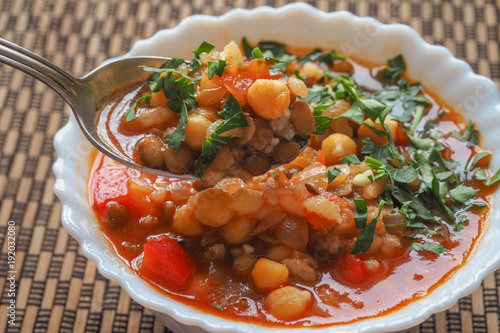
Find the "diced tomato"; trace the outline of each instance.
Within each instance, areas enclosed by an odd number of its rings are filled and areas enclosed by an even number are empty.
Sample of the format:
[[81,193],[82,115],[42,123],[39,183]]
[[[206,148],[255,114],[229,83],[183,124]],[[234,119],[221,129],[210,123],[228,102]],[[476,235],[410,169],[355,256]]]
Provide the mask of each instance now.
[[106,209],[106,206],[109,201],[115,201],[123,205],[127,206],[129,201],[128,196],[129,192],[128,183],[130,176],[130,169],[119,165],[109,165],[99,169],[93,176],[92,183],[92,189],[94,204],[97,210],[101,213]]
[[403,146],[408,146],[410,145],[410,141],[406,133],[402,127],[401,126],[397,126],[396,131],[396,136],[394,139],[396,145]]
[[356,255],[348,254],[343,258],[345,266],[343,272],[343,277],[349,282],[356,284],[360,284],[367,281],[369,274],[363,259]]
[[192,280],[194,273],[194,264],[192,259],[189,255],[176,240],[165,234],[158,236],[144,244],[144,254],[140,271],[141,275],[147,278],[153,282],[163,287],[170,289],[184,289],[188,287]]
[[269,68],[275,64],[271,60],[256,59],[246,64],[239,64],[231,66],[225,68],[223,75],[220,77],[216,76],[211,80],[216,83],[225,86],[232,95],[236,98],[240,105],[244,106],[247,102],[247,92],[250,86],[258,79],[279,79],[283,74],[278,71],[269,72]]

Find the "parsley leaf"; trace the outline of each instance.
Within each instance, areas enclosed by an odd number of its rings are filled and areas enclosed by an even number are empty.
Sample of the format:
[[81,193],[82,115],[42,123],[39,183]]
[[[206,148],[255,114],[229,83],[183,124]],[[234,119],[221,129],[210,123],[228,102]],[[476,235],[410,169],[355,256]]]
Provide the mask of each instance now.
[[333,120],[333,118],[326,116],[314,116],[314,117],[316,121],[316,127],[313,133],[313,134],[318,135],[326,134],[324,133],[327,131],[331,124]]
[[202,53],[210,53],[215,47],[216,46],[206,41],[203,41],[199,47],[195,50],[191,51],[194,53],[194,57],[192,59],[192,63],[190,67],[190,71],[192,72],[199,68],[202,64],[200,57],[201,52]]
[[396,186],[392,192],[393,197],[397,199],[402,205],[406,202],[410,202],[409,207],[415,211],[419,217],[429,221],[438,222],[426,206],[411,192],[407,185],[405,186]]
[[328,182],[329,183],[330,183],[334,180],[335,180],[337,176],[341,173],[341,170],[335,167],[331,170],[327,170]]
[[313,85],[313,87],[308,89],[308,96],[304,98],[299,98],[303,101],[307,103],[314,103],[323,104],[327,103],[331,104],[332,101],[335,101],[336,98],[334,93],[331,88],[330,86]]
[[145,95],[135,101],[128,110],[124,113],[123,117],[125,117],[127,122],[131,121],[136,119],[136,106],[137,108],[139,102],[149,103],[151,99],[152,95],[153,94],[147,94],[149,95]]
[[356,208],[355,217],[354,217],[357,229],[363,229],[367,223],[368,213],[366,201],[362,199],[352,199],[355,204]]
[[358,124],[363,124],[364,116],[364,114],[359,105],[357,102],[354,102],[349,110],[348,110],[334,118],[335,119],[346,118],[351,120],[357,123]]
[[[181,58],[173,58],[168,61],[161,67],[159,68],[164,69],[175,69],[182,64],[185,63],[185,59]],[[160,73],[156,72],[152,74],[149,80],[152,82],[154,82],[158,80],[160,76]]]
[[432,252],[438,255],[440,254],[448,251],[448,248],[441,244],[424,242],[423,243],[419,243],[413,242],[411,245],[412,249],[416,251],[427,251]]
[[394,157],[389,145],[380,146],[375,144],[369,137],[362,141],[366,144],[362,147],[362,153],[364,154],[371,155],[369,156],[386,164],[387,162],[392,160]]
[[360,161],[359,159],[355,154],[351,154],[351,155],[346,156],[340,159],[340,162],[343,164],[348,164],[346,165],[354,164],[358,165],[362,163]]
[[253,47],[251,46],[245,36],[244,38],[243,36],[242,40],[242,44],[243,50],[245,54],[245,56],[249,59],[251,58]]
[[477,163],[483,158],[491,154],[490,152],[482,152],[473,156],[473,158],[468,161],[467,168],[469,170],[473,170]]
[[168,146],[176,151],[179,149],[181,142],[185,140],[186,136],[185,130],[188,120],[188,111],[187,106],[185,102],[181,102],[181,108],[179,121],[176,128],[173,133],[169,133],[165,134],[165,140],[169,140]]
[[485,170],[481,168],[477,168],[475,172],[475,177],[477,180],[481,180],[486,186],[491,186],[498,182],[500,179],[500,170],[498,170],[489,180],[488,178]]
[[287,54],[286,49],[286,45],[278,42],[270,41],[263,41],[258,44],[259,49],[264,51],[270,53],[271,56],[276,58],[280,58],[284,55]]
[[208,77],[210,80],[213,79],[214,75],[222,76],[224,69],[227,66],[226,61],[217,59],[216,59],[212,62],[208,62]]
[[457,202],[464,203],[468,200],[474,198],[476,194],[477,194],[479,190],[460,184],[460,185],[453,189],[449,191],[449,195],[452,200]]
[[214,302],[214,303],[211,304],[212,306],[222,311],[226,309],[221,305],[218,305],[220,304]]
[[340,81],[351,98],[357,103],[357,107],[373,121],[380,117],[381,114],[388,114],[392,110],[393,106],[388,106],[375,99],[361,99],[357,91],[355,84],[349,80],[343,77]]
[[381,71],[382,76],[382,80],[386,82],[393,83],[397,81],[401,76],[406,69],[405,61],[404,60],[403,56],[400,54],[388,61],[389,66],[385,68]]
[[221,136],[221,134],[228,131],[236,128],[247,127],[248,123],[239,104],[232,94],[228,99],[222,111],[218,112],[225,120],[220,124],[216,128],[212,133],[209,138],[204,141],[202,145],[202,151],[196,165],[196,169],[199,177],[203,182],[203,175],[210,164],[216,157],[221,148],[222,148],[230,141],[231,137],[227,136]]
[[314,61],[319,59],[320,57],[324,55],[324,52],[319,48],[317,48],[307,54],[300,60],[299,59],[299,64],[304,64],[308,62],[314,62]]
[[[363,253],[368,251],[373,241],[377,223],[381,213],[382,209],[385,204],[386,203],[382,200],[379,204],[377,216],[371,221],[366,225],[363,228],[358,236],[358,238],[351,252],[352,254]],[[358,207],[357,209],[356,213],[358,211]]]
[[417,179],[418,175],[418,174],[417,170],[410,166],[402,168],[395,168],[390,165],[386,165],[386,169],[388,173],[391,177],[394,180],[401,183],[411,183]]

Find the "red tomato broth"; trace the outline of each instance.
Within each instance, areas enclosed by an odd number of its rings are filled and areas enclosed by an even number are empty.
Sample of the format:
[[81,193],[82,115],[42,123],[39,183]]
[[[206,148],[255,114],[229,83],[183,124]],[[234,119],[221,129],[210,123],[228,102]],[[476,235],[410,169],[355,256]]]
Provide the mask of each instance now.
[[[426,295],[443,283],[464,264],[474,250],[487,224],[493,188],[488,188],[476,180],[467,180],[467,184],[480,190],[477,197],[483,198],[489,206],[485,209],[465,213],[469,221],[461,232],[440,228],[445,238],[440,242],[450,250],[440,255],[425,251],[411,251],[409,240],[403,239],[403,245],[396,255],[384,255],[380,253],[355,255],[344,253],[334,259],[318,260],[320,279],[314,283],[307,283],[291,276],[287,285],[293,285],[309,291],[313,296],[313,304],[300,318],[288,321],[282,321],[269,314],[263,305],[266,294],[254,286],[249,276],[233,276],[219,285],[210,285],[209,277],[210,264],[198,259],[203,255],[189,242],[181,242],[182,246],[194,261],[194,271],[191,284],[185,288],[168,287],[152,274],[143,274],[140,269],[143,256],[143,245],[155,236],[166,234],[177,240],[176,235],[171,226],[173,216],[168,216],[163,209],[150,201],[144,204],[151,205],[158,223],[141,223],[141,214],[132,208],[131,224],[117,228],[110,226],[105,210],[107,201],[117,201],[133,208],[130,192],[124,189],[124,184],[132,178],[145,178],[154,189],[161,182],[179,183],[192,188],[191,195],[198,193],[198,185],[193,181],[181,181],[148,176],[117,165],[99,153],[95,158],[90,181],[90,200],[98,218],[100,227],[121,258],[141,276],[150,282],[159,291],[176,300],[211,314],[233,320],[268,326],[320,326],[352,322],[365,318],[373,317],[394,311]],[[434,119],[439,110],[445,110],[445,115],[435,128],[445,133],[464,128],[465,124],[459,114],[444,106],[433,94],[425,90],[425,95],[432,103],[427,109],[423,119]],[[450,158],[465,160],[482,151],[480,147],[469,147],[454,138],[446,137],[438,140],[446,149],[442,152]],[[359,85],[369,89],[376,89],[378,81],[371,76],[376,70],[375,66],[367,63],[349,60],[354,69],[354,77]],[[329,306],[318,297],[319,288],[328,289],[334,304]],[[293,188],[293,183],[287,183],[286,175],[277,170],[279,189]],[[328,192],[324,192],[320,195],[342,207],[344,200]],[[374,273],[367,270],[365,266],[371,259],[376,259],[381,265]],[[266,249],[250,238],[258,256],[264,256]],[[398,132],[397,143],[403,147],[408,145],[408,137]],[[124,105],[130,105],[138,90],[134,90],[129,97],[122,97]],[[312,160],[325,164],[321,149]],[[321,258],[321,249],[310,249],[316,259]],[[220,270],[229,272],[231,268],[227,262]],[[423,239],[436,240],[439,236],[426,235]],[[186,201],[179,201],[176,207],[186,205]],[[115,126],[112,119],[104,127]],[[214,303],[224,306],[222,312]],[[110,177],[116,181],[102,181]],[[207,228],[210,234],[214,229]],[[237,289],[243,286],[244,292]]]
[[[444,244],[451,249],[449,253],[438,256],[429,252],[413,252],[407,251],[398,258],[383,260],[385,273],[377,277],[372,277],[361,285],[347,281],[342,274],[332,276],[332,262],[324,263],[320,270],[323,276],[321,281],[315,285],[328,284],[344,297],[345,302],[338,307],[326,306],[331,316],[323,317],[313,313],[311,317],[305,315],[305,319],[289,323],[285,325],[311,325],[318,326],[336,323],[346,323],[374,316],[394,310],[424,295],[442,283],[458,268],[462,265],[473,250],[476,241],[485,225],[484,220],[487,216],[478,217],[474,214],[470,214],[469,224],[459,233],[454,236],[458,239]],[[194,306],[214,315],[226,317],[235,320],[240,320],[268,325],[272,324],[285,324],[266,314],[254,297],[261,302],[265,295],[255,291],[243,298],[254,305],[256,310],[247,316],[229,308],[222,311],[212,306],[212,300],[206,299],[208,287],[203,285],[207,283],[203,274],[196,274],[194,278],[201,286],[194,284],[188,289],[181,293],[176,290],[169,291],[156,284],[158,290],[181,302]],[[140,228],[126,228],[118,232],[109,229],[98,212],[98,206],[94,203],[93,207],[97,214],[101,229],[122,259],[137,270],[137,263],[133,264],[134,259],[140,256],[142,244],[151,236],[169,233],[168,227],[163,226]],[[99,153],[96,157],[95,162],[99,166],[94,170],[99,171],[107,163],[114,163]],[[300,283],[301,288],[314,292],[314,287]],[[131,242],[138,247],[125,246],[123,242]],[[423,275],[423,279],[416,278],[416,274]],[[369,255],[363,255],[364,259],[370,259]],[[345,311],[352,307],[353,311]],[[397,293],[391,292],[398,289]]]

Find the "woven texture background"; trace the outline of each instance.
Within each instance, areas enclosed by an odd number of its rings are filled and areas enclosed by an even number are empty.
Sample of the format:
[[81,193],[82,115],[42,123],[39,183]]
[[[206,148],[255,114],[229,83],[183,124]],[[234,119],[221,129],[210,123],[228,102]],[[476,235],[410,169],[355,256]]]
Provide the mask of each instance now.
[[[53,193],[54,176],[51,169],[55,156],[52,142],[54,134],[67,120],[69,110],[61,98],[34,79],[6,66],[0,66],[0,306],[0,332],[168,332],[150,312],[130,299],[118,285],[103,278],[92,263],[83,256],[76,241],[67,234],[60,224],[61,205]],[[150,0],[0,0],[0,37],[10,40],[45,57],[78,76],[85,74],[106,59],[126,53],[136,40],[149,37],[159,29],[175,27],[183,18],[193,14],[222,15],[234,7],[252,8],[263,5],[279,7],[289,2],[280,0],[207,0]],[[310,4],[326,11],[347,10],[361,16],[373,16],[385,23],[403,23],[415,28],[429,43],[445,45],[457,57],[468,62],[477,73],[487,76],[500,83],[499,38],[500,1],[421,0],[383,1],[319,1],[309,0]],[[486,278],[481,287],[472,295],[462,299],[448,311],[437,314],[409,332],[499,332],[500,270]],[[16,326],[7,326],[8,285],[7,280],[7,223],[11,220],[16,222],[17,241],[16,262],[17,269]]]

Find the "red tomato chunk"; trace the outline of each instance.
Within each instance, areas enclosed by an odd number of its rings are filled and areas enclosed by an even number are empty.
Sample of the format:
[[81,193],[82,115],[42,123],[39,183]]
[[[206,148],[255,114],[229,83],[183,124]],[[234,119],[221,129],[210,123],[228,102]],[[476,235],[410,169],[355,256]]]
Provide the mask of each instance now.
[[156,237],[144,244],[144,255],[140,272],[143,276],[165,288],[184,289],[191,283],[194,271],[194,265],[191,258],[178,242],[166,234]]

